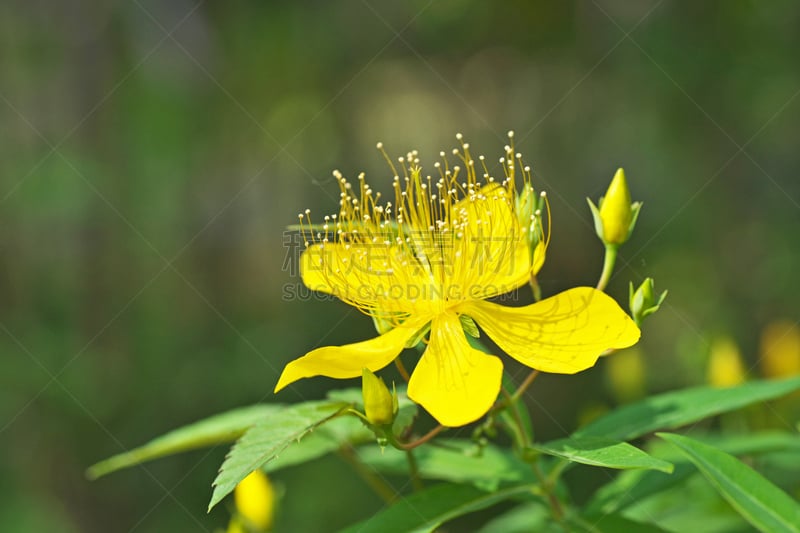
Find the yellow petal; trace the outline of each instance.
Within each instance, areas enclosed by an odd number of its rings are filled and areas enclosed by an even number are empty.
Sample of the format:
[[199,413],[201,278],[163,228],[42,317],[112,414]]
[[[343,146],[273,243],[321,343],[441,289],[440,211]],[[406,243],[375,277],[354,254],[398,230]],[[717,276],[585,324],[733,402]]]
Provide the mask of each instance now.
[[459,318],[455,313],[446,312],[433,319],[429,344],[412,375],[408,387],[408,396],[423,407],[444,426],[456,427],[475,421],[488,411],[496,399],[500,389],[502,376],[502,364],[499,358],[471,348],[464,334]]
[[477,193],[460,201],[453,206],[452,219],[460,222],[461,237],[456,241],[453,256],[453,271],[450,294],[458,294],[469,299],[483,299],[506,293],[528,282],[531,268],[530,253],[525,235],[522,231],[513,208],[509,192],[499,185],[491,184],[478,189]]
[[401,352],[407,340],[413,336],[425,322],[417,320],[412,322],[407,322],[378,337],[369,340],[342,346],[329,346],[316,349],[286,365],[275,388],[275,392],[300,379],[320,375],[340,379],[352,378],[362,375],[363,367],[375,372],[391,363]]
[[470,302],[459,307],[459,311],[471,316],[506,353],[529,367],[546,372],[572,374],[593,366],[598,358],[605,350],[629,347],[636,343],[640,336],[640,330],[614,300],[602,292],[588,287],[578,287],[525,307],[513,308],[482,301]]
[[331,294],[370,313],[389,316],[398,313],[410,313],[419,310],[425,295],[431,292],[429,287],[422,285],[421,268],[418,261],[408,249],[394,245],[386,245],[382,243],[328,243],[312,245],[301,254],[300,261],[301,276],[306,286],[315,291]]

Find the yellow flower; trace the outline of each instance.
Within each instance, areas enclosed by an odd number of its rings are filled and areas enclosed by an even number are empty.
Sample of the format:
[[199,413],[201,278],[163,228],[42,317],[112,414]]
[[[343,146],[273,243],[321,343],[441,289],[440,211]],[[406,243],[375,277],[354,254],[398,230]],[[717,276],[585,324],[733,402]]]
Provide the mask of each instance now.
[[531,226],[522,226],[515,211],[519,175],[523,186],[530,185],[531,172],[509,145],[500,161],[505,175],[501,181],[492,177],[482,156],[474,161],[467,143],[462,143],[455,166],[441,152],[442,161],[435,164],[438,176],[423,175],[416,150],[400,160],[403,173],[394,172],[392,201],[383,202],[360,174],[357,184],[351,184],[337,170],[334,174],[341,188],[339,214],[325,217],[321,226],[314,226],[308,210],[299,217],[308,243],[300,261],[302,280],[311,289],[332,294],[371,316],[390,321],[393,328],[373,339],[348,345],[317,348],[286,366],[276,386],[276,392],[298,379],[320,375],[342,379],[360,376],[363,367],[375,371],[391,363],[409,342],[429,330],[426,348],[411,376],[406,393],[444,426],[460,426],[477,420],[490,409],[500,390],[503,366],[500,359],[469,346],[459,315],[466,315],[476,322],[502,350],[525,365],[545,372],[576,373],[594,365],[599,355],[608,349],[629,347],[638,341],[640,330],[611,297],[590,287],[578,287],[524,307],[506,307],[485,300],[524,286],[541,263],[544,246],[529,251]]
[[725,387],[734,386],[743,383],[746,378],[746,373],[738,347],[731,339],[726,337],[717,340],[712,343],[708,369],[708,381],[712,386],[719,387]]
[[628,403],[646,395],[646,373],[645,364],[641,352],[635,348],[615,355],[606,361],[607,378],[616,401],[623,403]]
[[245,478],[234,488],[234,502],[239,515],[250,528],[260,531],[267,531],[271,528],[274,516],[274,501],[275,497],[274,490],[266,474],[258,468]]
[[789,377],[800,374],[800,329],[797,324],[787,320],[772,322],[762,331],[760,346],[760,359],[764,376],[771,378]]

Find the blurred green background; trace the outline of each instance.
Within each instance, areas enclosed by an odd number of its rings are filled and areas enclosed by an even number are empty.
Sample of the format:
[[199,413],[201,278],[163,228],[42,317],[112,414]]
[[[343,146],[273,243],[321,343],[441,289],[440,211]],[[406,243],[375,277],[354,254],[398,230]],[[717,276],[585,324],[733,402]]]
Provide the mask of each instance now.
[[[330,176],[335,167],[352,177],[364,169],[374,185],[390,175],[374,146],[379,139],[397,156],[417,147],[428,165],[463,132],[475,150],[496,161],[509,128],[552,203],[553,239],[541,280],[545,293],[596,281],[603,258],[584,197],[600,197],[617,167],[624,165],[634,197],[645,205],[609,291],[626,303],[628,281],[651,276],[671,293],[663,310],[644,326],[642,391],[653,392],[704,382],[709,350],[719,336],[734,340],[750,377],[758,377],[762,328],[782,318],[787,332],[799,317],[800,152],[796,141],[800,122],[800,4],[794,1],[628,2],[617,0],[500,3],[439,1],[219,2],[133,0],[116,2],[11,0],[0,6],[0,527],[5,531],[209,531],[226,524],[225,505],[206,516],[210,485],[226,449],[190,453],[88,482],[85,467],[184,423],[237,406],[276,399],[271,392],[284,363],[321,344],[348,342],[373,335],[372,321],[341,303],[299,298],[293,258],[297,251],[283,231],[306,206],[318,213],[333,211],[338,191]],[[287,531],[327,531],[368,515],[382,505],[341,461],[333,458],[275,474],[285,491],[278,528]],[[575,428],[581,412],[620,401],[609,386],[607,360],[579,376],[543,376],[529,394],[540,436],[558,436]],[[336,383],[320,377],[280,393],[281,402],[317,397]]]

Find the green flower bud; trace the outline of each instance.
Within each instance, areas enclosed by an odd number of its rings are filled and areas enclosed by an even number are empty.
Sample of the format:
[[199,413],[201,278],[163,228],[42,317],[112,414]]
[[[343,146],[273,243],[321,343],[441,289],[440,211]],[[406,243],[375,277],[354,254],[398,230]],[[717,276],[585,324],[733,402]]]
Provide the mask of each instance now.
[[642,284],[635,291],[632,281],[629,286],[629,303],[632,316],[637,325],[641,325],[643,319],[657,311],[660,307],[667,295],[668,291],[665,291],[657,297],[655,296],[654,283],[652,278],[646,278]]
[[598,237],[607,245],[618,246],[627,241],[635,225],[641,206],[641,202],[631,203],[630,193],[626,180],[624,170],[619,168],[611,182],[604,197],[599,200],[599,209],[591,200],[587,199],[591,208]]
[[394,420],[398,405],[396,395],[391,394],[382,380],[368,369],[364,368],[362,371],[362,392],[366,418],[372,425],[381,426],[391,424]]
[[543,265],[548,239],[544,229],[544,215],[549,213],[544,191],[537,195],[530,184],[526,183],[516,198],[515,212],[521,228],[526,238],[530,255],[531,273],[535,276]]

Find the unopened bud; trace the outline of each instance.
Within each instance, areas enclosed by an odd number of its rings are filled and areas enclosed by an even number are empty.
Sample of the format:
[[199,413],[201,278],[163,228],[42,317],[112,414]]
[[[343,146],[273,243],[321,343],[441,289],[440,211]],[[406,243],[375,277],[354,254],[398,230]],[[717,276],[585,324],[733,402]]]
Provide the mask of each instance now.
[[632,203],[629,189],[626,180],[624,171],[621,167],[617,171],[608,188],[605,196],[600,199],[599,208],[589,199],[588,200],[593,216],[597,235],[607,245],[619,246],[627,241],[635,225],[642,204],[640,202]]
[[397,401],[381,379],[365,367],[362,371],[362,390],[365,413],[367,420],[372,424],[378,426],[384,426],[392,423],[396,414]]
[[643,319],[657,311],[660,307],[667,295],[668,291],[665,291],[657,297],[655,296],[654,283],[653,278],[646,278],[638,288],[634,290],[633,282],[629,286],[629,303],[631,314],[637,325],[641,326]]
[[543,265],[547,246],[547,240],[544,230],[544,219],[543,215],[548,213],[545,193],[536,194],[533,187],[526,183],[516,198],[515,212],[521,229],[526,239],[530,256],[531,271],[532,275],[536,275]]

